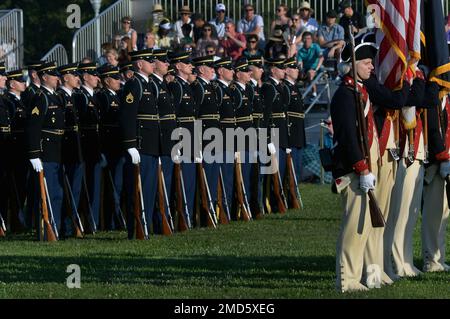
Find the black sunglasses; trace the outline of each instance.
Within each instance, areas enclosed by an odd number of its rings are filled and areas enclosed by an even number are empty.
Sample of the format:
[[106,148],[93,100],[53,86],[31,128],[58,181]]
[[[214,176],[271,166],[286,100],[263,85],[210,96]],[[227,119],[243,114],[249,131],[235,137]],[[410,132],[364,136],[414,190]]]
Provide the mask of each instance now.
[[209,54],[213,54],[216,52],[213,50],[209,50],[205,52]]
[[253,41],[249,41],[249,43],[257,43],[257,41],[251,40]]

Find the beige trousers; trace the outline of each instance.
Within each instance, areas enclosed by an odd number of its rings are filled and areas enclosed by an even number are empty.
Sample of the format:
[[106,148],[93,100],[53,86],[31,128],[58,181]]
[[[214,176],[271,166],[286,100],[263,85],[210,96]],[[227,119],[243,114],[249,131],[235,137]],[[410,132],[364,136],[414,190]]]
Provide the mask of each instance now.
[[[397,162],[393,159],[388,150],[387,149],[382,158],[382,165],[378,167],[376,187],[375,192],[375,196],[380,209],[382,212],[386,222],[388,219],[392,190],[394,186]],[[373,228],[369,235],[364,254],[364,268],[366,271],[365,279],[370,272],[371,271],[367,271],[370,265],[374,265],[378,266],[381,272],[381,280],[386,283],[390,283],[391,281],[384,272],[384,252],[386,251],[384,247],[384,235],[387,224],[385,227],[377,228]]]
[[372,229],[369,210],[368,197],[359,187],[359,176],[353,173],[347,175],[350,179],[351,183],[340,192],[344,213],[340,232],[337,243],[336,262],[336,275],[337,273],[336,286],[337,290],[342,292],[359,289],[362,285],[360,283],[363,271],[363,256],[368,237]]
[[420,209],[422,196],[424,173],[424,168],[422,162],[417,160],[408,168],[403,157],[399,162],[394,189],[393,191],[388,221],[388,228],[385,232],[385,238],[387,249],[391,248],[391,260],[388,255],[385,261],[385,269],[389,274],[389,262],[393,263],[395,273],[400,276],[415,276],[421,272],[413,265],[413,235]]
[[445,258],[445,244],[447,223],[448,223],[449,212],[445,187],[445,180],[439,175],[439,164],[434,164],[427,168],[425,175],[425,180],[422,216],[422,254],[424,261],[424,271],[440,271],[444,270]]

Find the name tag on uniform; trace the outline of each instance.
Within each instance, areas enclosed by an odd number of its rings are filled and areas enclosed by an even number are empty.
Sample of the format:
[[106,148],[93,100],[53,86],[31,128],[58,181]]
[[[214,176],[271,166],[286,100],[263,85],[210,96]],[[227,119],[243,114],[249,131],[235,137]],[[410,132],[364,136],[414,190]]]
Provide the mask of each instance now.
[[111,106],[118,106],[118,104],[117,103],[113,101],[111,104]]
[[94,107],[94,104],[91,102],[89,102],[88,105],[90,107]]
[[298,95],[298,93],[292,92],[291,95],[293,96]]
[[160,92],[160,94],[167,93],[165,90],[161,89]]
[[144,91],[143,94],[146,95],[151,95],[151,92]]
[[223,97],[223,101],[224,100],[230,99],[230,97],[226,95],[224,95]]
[[68,108],[69,107],[73,106],[73,103],[69,102],[67,104]]
[[48,105],[48,109],[56,109],[59,107],[55,105],[50,105],[49,107]]
[[243,97],[242,100],[248,100],[248,98],[247,97]]
[[207,90],[205,90],[204,94],[207,95],[212,93]]

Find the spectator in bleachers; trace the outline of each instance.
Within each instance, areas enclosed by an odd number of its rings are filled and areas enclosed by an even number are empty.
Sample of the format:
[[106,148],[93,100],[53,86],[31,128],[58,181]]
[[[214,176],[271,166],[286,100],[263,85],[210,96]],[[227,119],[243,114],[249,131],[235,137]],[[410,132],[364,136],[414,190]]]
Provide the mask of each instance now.
[[231,19],[225,15],[226,11],[226,6],[222,3],[218,3],[216,6],[216,19],[211,20],[209,23],[215,27],[217,36],[218,36],[219,40],[221,40],[225,35],[225,27],[227,23],[231,21]]
[[343,11],[343,15],[340,19],[339,24],[344,28],[345,36],[345,40],[349,39],[348,26],[349,28],[350,21],[352,21],[352,28],[355,35],[362,29],[366,27],[366,22],[364,16],[360,13],[353,10],[352,6],[352,2],[348,0],[343,0],[339,5]]
[[[300,16],[300,34],[303,34],[304,32],[308,32],[310,33],[315,37],[318,30],[319,26],[318,22],[313,18],[312,17],[314,11],[311,7],[309,2],[305,1],[303,1],[300,6],[297,12]],[[301,37],[299,39],[303,40]]]
[[137,31],[130,27],[132,22],[131,17],[127,16],[122,18],[121,23],[122,21],[122,29],[118,32],[121,37],[121,38],[125,36],[129,37],[131,40],[131,46],[133,51],[137,51]]
[[272,20],[271,28],[271,32],[272,34],[276,26],[280,26],[283,31],[283,32],[289,29],[289,28],[292,24],[292,20],[291,19],[288,15],[288,11],[289,9],[286,4],[280,4],[277,9],[276,12],[277,17],[273,22]]
[[188,37],[193,38],[193,32],[192,34],[193,27],[190,16],[191,16],[192,12],[190,10],[189,6],[182,6],[181,10],[179,12],[180,16],[180,20],[176,21],[174,25],[174,37],[177,43],[180,44],[182,43],[182,39],[185,38],[186,28],[185,26],[185,32],[183,32],[183,26],[187,24],[191,26],[191,29],[189,35],[188,33]]
[[[220,60],[223,56],[223,52],[218,52],[218,47],[212,44],[210,44],[206,46],[206,51],[205,49],[206,55],[212,55],[214,61]],[[223,50],[223,48],[220,49]]]
[[284,56],[288,56],[288,53],[289,49],[287,44],[284,38],[283,37],[283,32],[280,27],[281,26],[276,26],[274,32],[270,38],[269,38],[264,51],[264,58],[278,58],[282,55]]
[[171,27],[170,20],[166,18],[160,22],[158,31],[155,37],[155,44],[158,48],[163,49],[171,49],[172,45],[173,45],[174,39],[170,32],[171,31]]
[[101,66],[108,62],[107,61],[106,54],[108,50],[113,49],[113,44],[109,42],[106,42],[101,45],[102,55],[98,58],[97,63],[100,67]]
[[[302,73],[302,78],[311,81],[314,79],[317,73],[322,65],[323,61],[323,56],[320,48],[318,44],[313,42],[313,38],[311,32],[305,32],[303,35],[303,47],[298,51],[297,56],[297,60],[301,69]],[[317,90],[316,86],[313,86],[313,97],[317,96]]]
[[152,16],[149,21],[148,25],[148,29],[155,34],[158,30],[159,25],[160,21],[164,18],[164,11],[162,5],[158,3],[157,3],[153,5]]
[[118,53],[115,49],[111,48],[105,52],[105,56],[108,64],[115,67],[118,66],[119,63],[118,58],[119,58]]
[[119,63],[123,63],[128,62],[130,61],[129,52],[131,52],[131,40],[130,38],[126,36],[121,39],[119,52],[118,55],[118,59]]
[[244,49],[246,48],[246,39],[244,34],[236,32],[235,28],[235,24],[230,21],[226,23],[224,38],[220,42],[220,44],[223,48],[226,56],[231,57],[234,61],[240,58]]
[[116,49],[118,52],[120,49],[120,42],[122,37],[119,35],[115,35],[112,42],[112,48]]
[[255,10],[253,4],[246,4],[244,7],[245,13],[245,17],[240,20],[237,25],[237,31],[247,36],[252,34],[257,35],[260,42],[258,46],[264,48],[265,42],[264,29],[264,25],[263,18],[259,15],[255,14]]
[[326,24],[322,25],[319,30],[318,35],[318,42],[322,49],[324,49],[323,54],[325,59],[332,58],[339,59],[341,51],[345,44],[344,37],[344,29],[340,25],[336,23],[337,14],[335,10],[330,10],[326,16]]
[[154,49],[158,49],[155,44],[156,40],[155,35],[153,32],[149,31],[146,34],[144,39],[145,41],[143,48],[144,49],[150,49],[150,48]]
[[251,34],[247,36],[247,48],[243,51],[242,56],[248,59],[252,58],[263,57],[264,55],[264,51],[258,48],[258,36],[254,34]]
[[[193,29],[193,39],[196,44],[197,44],[198,40],[202,38],[203,34],[203,30],[205,23],[205,21],[202,14],[198,13],[194,13],[191,17],[192,22],[194,26]],[[215,33],[212,34],[215,35]],[[214,30],[215,32],[215,27]]]
[[182,32],[184,37],[180,39],[180,44],[178,44],[182,47],[188,44],[191,48],[195,48],[196,45],[195,44],[193,40],[193,25],[191,24],[184,24],[182,27]]
[[203,37],[199,39],[196,45],[195,57],[198,57],[207,55],[206,52],[206,47],[211,44],[217,47],[219,44],[217,37],[213,36],[212,32],[214,27],[210,24],[208,23],[204,25],[202,35],[203,33]]
[[81,60],[80,64],[93,63],[92,59],[89,57],[85,57]]

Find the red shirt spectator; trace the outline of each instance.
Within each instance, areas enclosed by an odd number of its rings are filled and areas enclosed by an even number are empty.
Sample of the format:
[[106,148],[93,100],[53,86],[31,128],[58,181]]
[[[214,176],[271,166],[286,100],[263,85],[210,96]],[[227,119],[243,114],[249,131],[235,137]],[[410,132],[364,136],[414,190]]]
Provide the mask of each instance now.
[[230,57],[234,60],[236,60],[240,58],[244,49],[246,48],[246,38],[244,34],[235,31],[235,26],[233,22],[227,22],[225,29],[225,34],[224,38],[220,42],[220,44],[223,48],[226,55]]

